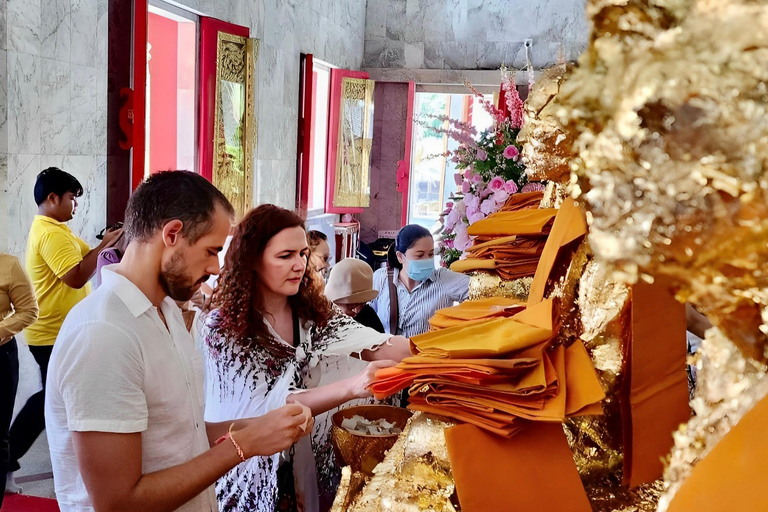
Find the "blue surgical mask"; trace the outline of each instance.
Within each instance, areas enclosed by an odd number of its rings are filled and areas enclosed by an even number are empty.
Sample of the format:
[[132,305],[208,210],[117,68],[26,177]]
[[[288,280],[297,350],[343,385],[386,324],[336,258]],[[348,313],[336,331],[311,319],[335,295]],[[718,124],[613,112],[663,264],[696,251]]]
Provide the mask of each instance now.
[[435,270],[434,258],[428,258],[430,259],[408,260],[407,273],[410,278],[420,282],[426,280]]

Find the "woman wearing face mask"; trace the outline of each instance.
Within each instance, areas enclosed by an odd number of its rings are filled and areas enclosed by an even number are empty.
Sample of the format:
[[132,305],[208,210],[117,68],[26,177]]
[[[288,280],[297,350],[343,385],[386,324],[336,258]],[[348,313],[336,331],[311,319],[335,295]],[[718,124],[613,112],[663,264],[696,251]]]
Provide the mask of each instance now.
[[429,328],[429,320],[436,311],[468,299],[469,277],[443,268],[435,268],[434,259],[434,241],[429,231],[421,226],[413,224],[404,227],[399,231],[395,243],[390,249],[388,260],[391,270],[379,269],[374,274],[374,288],[380,293],[370,304],[377,313],[386,331],[390,333],[410,337],[427,332]]
[[321,509],[320,499],[327,495],[332,502],[338,477],[330,441],[330,411],[351,400],[371,397],[369,386],[376,370],[393,364],[409,354],[407,338],[377,332],[361,325],[335,308],[323,295],[308,259],[310,253],[303,220],[292,212],[273,205],[262,205],[245,215],[236,228],[213,299],[213,309],[206,319],[202,334],[206,372],[205,419],[209,421],[262,415],[289,402],[298,402],[310,408],[316,420],[312,435],[305,437],[283,456],[254,457],[236,467],[217,482],[216,491],[220,512],[292,510],[316,511]]

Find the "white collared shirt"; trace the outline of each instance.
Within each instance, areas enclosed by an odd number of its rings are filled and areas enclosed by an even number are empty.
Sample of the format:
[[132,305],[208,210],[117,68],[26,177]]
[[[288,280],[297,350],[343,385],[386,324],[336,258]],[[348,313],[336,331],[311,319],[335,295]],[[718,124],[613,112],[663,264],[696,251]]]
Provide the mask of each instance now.
[[[62,512],[94,511],[79,470],[71,436],[72,431],[94,431],[116,433],[142,433],[142,473],[146,474],[184,463],[210,449],[203,417],[203,365],[177,305],[167,296],[160,307],[167,324],[163,323],[157,309],[132,282],[108,267],[103,268],[101,287],[71,310],[63,324],[56,341],[49,366],[45,406],[46,428],[50,448],[57,498]],[[184,512],[209,512],[218,510],[212,486],[177,510]]]

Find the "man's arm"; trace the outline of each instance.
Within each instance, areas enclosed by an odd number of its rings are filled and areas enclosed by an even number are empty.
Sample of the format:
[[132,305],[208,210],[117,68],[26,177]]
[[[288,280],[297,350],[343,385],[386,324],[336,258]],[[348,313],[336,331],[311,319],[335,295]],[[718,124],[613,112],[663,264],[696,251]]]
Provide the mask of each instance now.
[[361,360],[372,361],[390,360],[398,362],[407,357],[411,356],[410,349],[410,341],[407,337],[399,336],[393,336],[387,340],[387,342],[381,345],[374,350],[364,350],[361,354]]
[[[142,442],[140,433],[72,432],[73,442],[80,470],[95,512],[171,512],[198,495],[241,461],[233,443],[228,440],[185,463],[152,473],[142,475]],[[269,455],[285,450],[311,430],[303,431],[300,427],[307,419],[299,405],[288,405],[260,417],[242,421],[243,428],[233,430],[233,436],[247,458],[257,455]]]
[[86,285],[95,272],[97,265],[99,253],[104,249],[112,247],[119,241],[122,234],[122,228],[116,230],[108,231],[99,245],[87,253],[80,262],[61,277],[62,281],[68,286],[72,288],[79,289]]

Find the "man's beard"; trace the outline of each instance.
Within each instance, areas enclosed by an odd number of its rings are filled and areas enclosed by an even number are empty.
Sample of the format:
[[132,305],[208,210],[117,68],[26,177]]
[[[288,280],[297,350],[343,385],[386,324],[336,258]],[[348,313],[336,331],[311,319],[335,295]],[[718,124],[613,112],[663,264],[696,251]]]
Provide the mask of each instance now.
[[198,285],[206,281],[210,276],[204,275],[201,279],[194,281],[187,271],[183,254],[178,252],[170,258],[166,267],[162,269],[159,278],[160,283],[167,295],[174,300],[179,301],[187,301],[192,298]]

